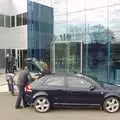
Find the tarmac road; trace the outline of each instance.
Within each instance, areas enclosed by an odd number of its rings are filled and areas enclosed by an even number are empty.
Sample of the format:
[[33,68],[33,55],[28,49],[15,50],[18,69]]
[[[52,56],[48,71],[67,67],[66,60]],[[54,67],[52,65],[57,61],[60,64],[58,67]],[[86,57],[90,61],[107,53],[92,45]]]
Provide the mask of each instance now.
[[116,113],[113,114],[107,113],[98,109],[71,109],[56,109],[49,111],[51,112],[45,113],[39,113],[35,112],[33,108],[25,108],[17,110],[14,108],[15,104],[16,98],[15,96],[12,96],[8,93],[3,93],[5,92],[1,93],[0,94],[0,120],[120,120],[120,111]]

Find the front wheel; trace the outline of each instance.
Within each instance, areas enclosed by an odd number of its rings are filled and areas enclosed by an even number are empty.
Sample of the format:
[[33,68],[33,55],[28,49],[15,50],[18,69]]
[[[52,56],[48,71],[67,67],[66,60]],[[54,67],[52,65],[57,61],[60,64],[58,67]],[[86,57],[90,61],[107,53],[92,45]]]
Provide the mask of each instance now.
[[45,97],[40,97],[36,98],[36,100],[34,102],[34,107],[37,112],[43,113],[47,112],[50,108],[50,104],[49,100]]
[[110,112],[108,113],[113,113],[118,111],[120,107],[120,103],[118,99],[119,98],[114,97],[110,97],[105,99],[103,107],[105,111]]

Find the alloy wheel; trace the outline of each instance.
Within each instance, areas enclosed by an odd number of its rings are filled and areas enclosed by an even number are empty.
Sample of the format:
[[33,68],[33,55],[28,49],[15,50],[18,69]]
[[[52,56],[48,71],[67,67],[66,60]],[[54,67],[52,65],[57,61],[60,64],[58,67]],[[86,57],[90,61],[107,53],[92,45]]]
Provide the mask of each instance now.
[[36,99],[34,103],[35,110],[38,112],[39,112],[43,113],[48,111],[50,107],[50,103],[48,99],[45,97],[40,97]]
[[104,106],[103,106],[106,111],[112,113],[117,112],[119,110],[120,106],[119,100],[115,97],[110,97],[106,99],[104,103]]

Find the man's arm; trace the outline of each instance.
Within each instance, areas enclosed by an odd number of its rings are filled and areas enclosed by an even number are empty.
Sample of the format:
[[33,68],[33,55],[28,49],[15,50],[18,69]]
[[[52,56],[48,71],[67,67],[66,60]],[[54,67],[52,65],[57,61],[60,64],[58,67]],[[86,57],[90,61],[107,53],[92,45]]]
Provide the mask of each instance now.
[[28,82],[29,84],[32,80],[32,77],[30,73],[29,73],[27,77],[28,77]]

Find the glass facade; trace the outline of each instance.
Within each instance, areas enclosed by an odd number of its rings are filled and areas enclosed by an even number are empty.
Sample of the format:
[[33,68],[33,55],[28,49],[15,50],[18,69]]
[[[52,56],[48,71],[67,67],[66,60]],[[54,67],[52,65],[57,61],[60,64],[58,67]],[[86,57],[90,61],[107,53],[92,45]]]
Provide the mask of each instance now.
[[28,0],[28,7],[27,5],[28,13],[28,25],[27,23],[28,27],[28,57],[34,57],[39,59],[43,59],[44,61],[49,62],[50,60],[50,55],[49,51],[50,51],[49,45],[52,39],[53,33],[53,8],[49,7],[45,5],[40,4],[36,2],[31,2],[33,1]]
[[84,73],[98,78],[99,80],[104,81],[115,83],[120,83],[120,76],[119,78],[120,70],[120,32],[119,34],[120,28],[120,0],[100,0],[102,1],[91,0],[47,0],[50,6],[52,6],[54,10],[54,38],[51,44],[51,68],[53,72],[73,72],[75,71]]
[[[51,72],[81,72],[96,77],[100,80],[115,83],[120,83],[120,79],[119,74],[120,76],[120,0],[61,0],[28,0],[27,7],[27,13],[17,15],[15,18],[17,21],[17,26],[22,25],[28,24],[28,57],[34,57],[41,58],[51,63]],[[4,25],[9,26],[10,16],[4,16],[0,15],[0,27]],[[14,21],[10,24],[14,27]],[[14,20],[13,16],[12,16],[11,20]]]

